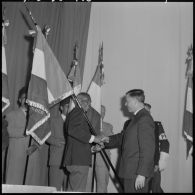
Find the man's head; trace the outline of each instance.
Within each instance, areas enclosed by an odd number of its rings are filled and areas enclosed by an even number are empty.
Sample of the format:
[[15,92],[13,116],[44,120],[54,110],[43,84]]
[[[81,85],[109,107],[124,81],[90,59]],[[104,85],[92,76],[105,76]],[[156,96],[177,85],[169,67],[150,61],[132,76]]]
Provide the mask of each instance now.
[[105,116],[106,109],[104,105],[101,105],[101,116],[103,120]]
[[150,112],[151,108],[151,105],[147,103],[144,103],[144,106],[147,111]]
[[77,97],[79,102],[81,106],[84,110],[85,111],[87,111],[89,108],[91,104],[91,98],[89,94],[84,92],[82,92],[78,94]]
[[133,112],[133,113],[139,109],[143,108],[144,107],[144,103],[145,99],[144,91],[140,89],[135,89],[128,91],[126,94],[126,104],[125,104],[127,107],[129,112]]
[[25,87],[21,88],[23,89],[20,89],[18,96],[18,103],[19,107],[27,108],[25,107],[27,107],[26,100],[27,96],[27,92]]
[[70,97],[69,97],[65,99],[60,102],[60,110],[62,114],[67,115],[69,107],[70,99]]

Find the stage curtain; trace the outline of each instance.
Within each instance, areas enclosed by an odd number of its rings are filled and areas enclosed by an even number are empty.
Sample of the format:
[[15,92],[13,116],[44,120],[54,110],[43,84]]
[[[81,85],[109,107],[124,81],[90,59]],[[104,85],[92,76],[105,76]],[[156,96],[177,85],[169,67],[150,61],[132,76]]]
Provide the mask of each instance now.
[[[65,2],[27,2],[26,4],[30,10],[38,25],[42,28],[47,24],[51,29],[47,39],[50,46],[58,60],[63,70],[67,75],[70,69],[72,58],[73,60],[73,48],[76,41],[78,41],[79,50],[78,52],[79,64],[81,71],[81,77],[83,76],[84,62],[85,60],[86,48],[88,33],[91,3]],[[35,29],[35,27],[25,7],[23,2],[2,2],[2,8],[6,7],[5,13],[6,19],[9,19],[10,24],[7,30],[7,40],[6,51],[7,65],[8,79],[9,93],[11,104],[7,111],[17,108],[17,103],[18,91],[24,86],[25,86],[30,77],[30,70],[32,65],[33,55],[33,38],[28,34],[28,30]]]

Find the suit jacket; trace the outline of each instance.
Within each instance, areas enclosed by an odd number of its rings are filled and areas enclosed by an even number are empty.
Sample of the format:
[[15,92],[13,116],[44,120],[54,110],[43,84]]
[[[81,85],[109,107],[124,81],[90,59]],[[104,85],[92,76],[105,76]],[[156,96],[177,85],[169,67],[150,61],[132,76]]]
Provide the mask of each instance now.
[[121,133],[111,136],[110,137],[110,143],[105,145],[111,148],[121,145],[121,156],[119,170],[119,177],[127,179],[136,177],[136,175],[141,175],[147,177],[153,176],[154,164],[155,142],[155,137],[154,130],[155,128],[153,119],[149,113],[149,112],[142,108],[135,116],[128,125]]
[[[51,132],[51,136],[47,139],[47,141],[50,145],[49,156],[49,164],[50,166],[54,165],[59,166],[61,165],[64,152],[65,144],[65,140],[64,131],[64,121],[61,116],[62,115],[58,115],[56,116],[51,118],[50,123]],[[59,143],[63,143],[64,143],[64,144],[61,144],[61,146],[59,146]]]
[[94,129],[96,134],[99,135],[100,135],[100,127],[101,117],[99,113],[92,107],[90,107],[87,112],[87,116],[92,125]]
[[63,163],[64,166],[69,165],[91,166],[92,157],[91,150],[91,146],[89,143],[91,136],[90,128],[86,120],[83,115],[82,111],[77,107],[75,107],[67,116],[65,124],[65,130],[66,142],[64,158]]

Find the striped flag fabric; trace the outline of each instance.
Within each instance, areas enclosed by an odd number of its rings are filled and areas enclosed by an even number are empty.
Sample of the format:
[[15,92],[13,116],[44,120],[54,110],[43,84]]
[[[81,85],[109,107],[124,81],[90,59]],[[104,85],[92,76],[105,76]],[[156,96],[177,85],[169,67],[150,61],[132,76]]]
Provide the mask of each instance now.
[[2,113],[8,108],[10,104],[9,95],[8,84],[7,67],[6,61],[5,46],[7,43],[6,30],[6,26],[10,25],[9,24],[9,22],[7,19],[6,21],[2,23]]
[[56,58],[46,40],[39,26],[37,26],[37,32],[35,41],[34,46],[35,46],[34,51],[33,63],[32,67],[31,76],[28,89],[27,103],[29,106],[29,120],[26,132],[27,135],[31,135],[41,146],[51,134],[48,123],[47,122],[50,116],[49,108],[54,105],[58,103],[62,100],[71,95],[73,91],[68,80],[60,66]]
[[90,96],[92,101],[91,105],[100,115],[101,113],[101,86],[103,85],[104,79],[104,67],[102,62],[103,60],[103,43],[99,50],[99,60],[98,65],[96,69],[95,73],[89,86],[87,91]]
[[187,69],[186,73],[187,79],[187,85],[185,99],[184,120],[183,118],[183,133],[187,143],[187,156],[188,158],[189,154],[192,154],[193,146],[193,51],[192,46],[190,47],[188,51],[188,57],[186,61],[187,65]]

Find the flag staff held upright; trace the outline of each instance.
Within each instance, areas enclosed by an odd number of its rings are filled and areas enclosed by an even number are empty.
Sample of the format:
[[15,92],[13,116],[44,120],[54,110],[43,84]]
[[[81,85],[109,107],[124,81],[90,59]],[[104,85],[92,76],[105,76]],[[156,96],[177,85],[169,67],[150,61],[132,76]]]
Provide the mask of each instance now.
[[[86,114],[82,108],[75,94],[74,95],[74,91],[72,95],[71,95],[75,103],[78,105],[82,112],[87,122],[90,127],[91,134],[95,135],[96,137],[96,133],[88,118]],[[111,162],[104,149],[103,148],[100,152],[101,155],[106,158],[116,177],[123,191],[123,189],[124,189],[122,184],[116,172],[116,171],[113,166]],[[33,22],[36,27],[37,27],[37,24],[30,11],[25,4],[24,4]],[[103,159],[105,160],[104,157]]]

